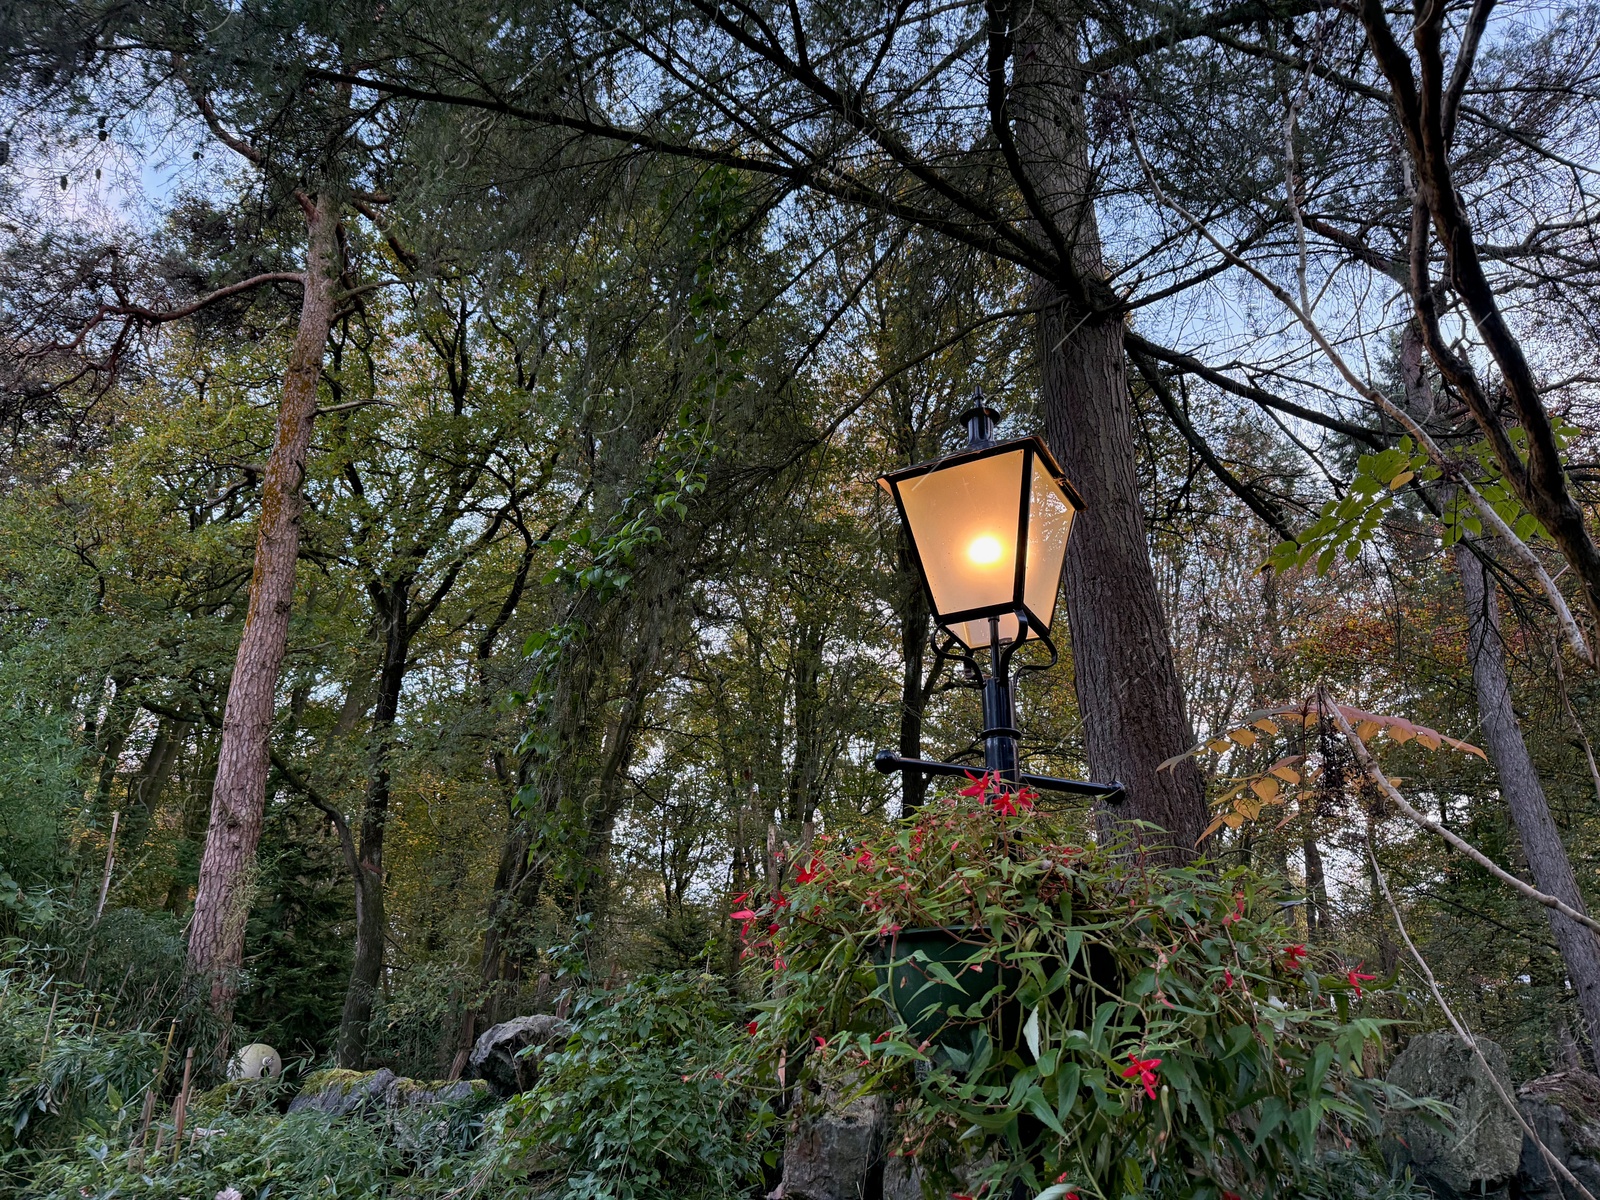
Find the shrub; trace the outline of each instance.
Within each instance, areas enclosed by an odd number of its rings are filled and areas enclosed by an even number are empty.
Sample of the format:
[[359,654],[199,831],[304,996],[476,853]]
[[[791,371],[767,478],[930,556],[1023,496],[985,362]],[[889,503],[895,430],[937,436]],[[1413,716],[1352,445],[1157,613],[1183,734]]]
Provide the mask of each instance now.
[[336,1117],[315,1109],[280,1115],[280,1108],[296,1085],[274,1080],[242,1080],[228,1083],[191,1098],[182,1145],[177,1144],[174,1112],[166,1107],[146,1133],[137,1120],[124,1120],[109,1128],[83,1127],[75,1144],[37,1162],[34,1187],[22,1193],[34,1200],[109,1200],[122,1197],[206,1200],[231,1188],[246,1200],[336,1197],[442,1200],[476,1194],[473,1183],[487,1184],[493,1162],[480,1152],[484,1105],[476,1099],[353,1113]]
[[[1095,845],[1087,828],[1034,810],[1029,793],[1011,794],[985,779],[867,842],[820,839],[782,894],[736,912],[771,996],[753,1030],[761,1057],[813,1079],[824,1064],[852,1072],[862,1090],[892,1094],[900,1116],[899,1153],[913,1154],[947,1188],[949,1163],[993,1157],[967,1191],[986,1184],[995,1196],[1021,1178],[1038,1198],[1156,1196],[1199,1200],[1294,1195],[1316,1175],[1319,1136],[1360,1143],[1386,1103],[1406,1102],[1361,1072],[1363,1048],[1378,1041],[1386,1021],[1358,1014],[1362,993],[1376,981],[1357,965],[1317,960],[1289,937],[1270,889],[1247,871],[1153,866],[1127,845]],[[888,991],[876,963],[908,929],[962,929],[959,960],[942,965],[918,951],[912,962],[934,984],[958,986],[964,972],[994,981],[987,992],[945,1009],[951,1035],[962,1021],[990,1015],[960,1036],[917,1038],[883,1003]]]
[[[158,1157],[105,1135],[87,1134],[69,1157],[65,1155],[42,1168],[35,1195],[42,1200],[108,1200],[112,1197],[144,1197],[153,1200],[187,1196],[207,1199],[230,1187],[248,1199],[330,1197],[370,1198],[430,1194],[410,1186],[397,1153],[378,1127],[359,1120],[331,1121],[322,1113],[304,1112],[284,1117],[269,1109],[242,1113],[222,1111],[191,1123],[181,1154],[171,1154],[171,1128],[167,1128],[164,1152]],[[432,1187],[426,1174],[417,1183]]]
[[771,1124],[771,1112],[748,1097],[752,1073],[743,1026],[722,983],[715,976],[679,973],[641,979],[615,991],[590,991],[580,999],[573,1015],[574,1031],[565,1044],[544,1056],[535,1088],[511,1102],[512,1148],[534,1176],[533,1194],[575,1200],[724,1200],[758,1183]]
[[160,1059],[160,1045],[153,1033],[107,1029],[94,999],[69,982],[49,977],[31,957],[14,950],[10,964],[0,971],[0,1172],[12,1178],[25,1177],[43,1154],[71,1143],[83,1129],[105,1130],[125,1118],[131,1105],[135,1114]]

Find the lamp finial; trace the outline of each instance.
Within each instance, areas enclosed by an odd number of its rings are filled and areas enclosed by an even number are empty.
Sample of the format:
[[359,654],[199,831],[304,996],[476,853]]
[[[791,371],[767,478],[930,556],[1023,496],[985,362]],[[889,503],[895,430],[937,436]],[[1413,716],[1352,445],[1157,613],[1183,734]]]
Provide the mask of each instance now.
[[993,443],[995,427],[1000,419],[1000,413],[986,403],[981,387],[974,387],[969,406],[961,415],[961,419],[966,425],[968,433],[968,449],[984,449]]

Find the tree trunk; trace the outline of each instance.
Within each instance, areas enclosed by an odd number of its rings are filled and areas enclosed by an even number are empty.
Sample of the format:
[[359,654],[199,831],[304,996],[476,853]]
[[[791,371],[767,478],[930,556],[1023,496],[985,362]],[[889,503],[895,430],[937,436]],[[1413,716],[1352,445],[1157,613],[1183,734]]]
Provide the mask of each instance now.
[[483,986],[482,1014],[473,1022],[493,1023],[499,1017],[499,1003],[506,991],[520,980],[524,956],[514,937],[514,931],[530,917],[542,883],[542,875],[537,867],[529,863],[530,835],[527,820],[512,807],[494,880],[480,959],[480,976]]
[[786,792],[785,815],[786,835],[794,836],[813,819],[817,801],[818,784],[823,772],[823,759],[832,740],[824,723],[824,708],[821,681],[826,635],[824,622],[809,602],[802,602],[802,614],[795,620],[791,643],[792,705],[794,737],[793,754]]
[[[1515,716],[1501,635],[1498,603],[1482,562],[1466,545],[1458,545],[1454,552],[1468,617],[1468,649],[1482,725],[1501,791],[1517,829],[1535,886],[1581,913],[1588,911]],[[1585,1021],[1591,1047],[1600,1050],[1600,941],[1591,930],[1552,910],[1547,910],[1550,924]]]
[[212,1008],[226,1019],[231,1014],[249,899],[246,884],[259,840],[264,806],[275,695],[293,599],[305,463],[317,404],[319,374],[333,317],[335,282],[339,272],[336,205],[326,193],[309,209],[307,260],[298,329],[285,374],[275,438],[264,476],[249,604],[226,703],[210,815],[188,943],[187,970],[209,986]]
[[186,723],[162,717],[150,748],[128,787],[128,819],[122,844],[124,857],[130,863],[134,861],[146,838],[173,767],[177,760],[189,727]]
[[[598,766],[585,807],[581,835],[582,859],[574,880],[570,903],[570,914],[592,913],[596,930],[603,927],[611,896],[611,857],[615,825],[624,805],[628,775],[637,746],[637,735],[652,696],[663,650],[663,634],[676,613],[667,610],[677,589],[669,588],[666,595],[657,595],[645,604],[637,643],[631,656],[621,704],[602,736]],[[682,570],[675,572],[679,588],[682,583]]]
[[1319,930],[1327,931],[1331,919],[1324,864],[1316,839],[1314,831],[1309,828],[1303,837],[1302,845],[1304,854],[1307,910],[1306,914],[1308,938],[1317,936]]
[[[1502,638],[1498,602],[1483,561],[1463,542],[1453,550],[1468,620],[1468,655],[1487,748],[1536,885],[1581,913],[1587,910],[1514,712]],[[1594,1051],[1600,1052],[1600,942],[1590,930],[1551,910],[1547,910],[1553,934],[1575,992]],[[1434,397],[1423,359],[1423,334],[1415,322],[1402,332],[1399,362],[1406,405],[1412,417],[1426,424],[1434,415]],[[1453,502],[1453,486],[1440,498],[1446,507]],[[1441,820],[1448,825],[1448,811],[1441,796]]]
[[[928,640],[931,613],[925,589],[908,532],[900,527],[896,535],[894,588],[899,619],[902,660],[901,698],[897,750],[903,758],[921,758],[926,707],[936,681],[925,677],[929,649]],[[915,407],[908,388],[902,387],[891,390],[894,416],[892,444],[897,464],[910,466],[921,459]],[[901,771],[901,815],[908,815],[925,801],[930,780],[918,771]]]
[[1083,720],[1089,773],[1095,778],[1120,780],[1127,790],[1122,805],[1101,809],[1102,828],[1110,832],[1132,818],[1159,826],[1169,834],[1147,848],[1163,860],[1190,860],[1206,821],[1203,776],[1190,758],[1168,772],[1156,767],[1193,741],[1149,556],[1138,482],[1121,318],[1096,312],[1108,296],[1094,202],[1096,179],[1090,164],[1084,101],[1086,77],[1081,65],[1076,29],[1081,17],[1067,7],[1031,7],[1016,33],[1015,82],[1010,101],[1016,124],[1018,159],[1041,236],[1063,253],[1059,278],[1041,280],[1037,292],[1043,308],[1038,321],[1042,403],[1047,441],[1086,504],[1074,524],[1065,564],[1065,591],[1079,708]]
[[382,971],[385,941],[384,876],[384,845],[390,794],[389,761],[396,717],[404,684],[412,632],[409,605],[411,579],[405,578],[393,584],[372,589],[376,608],[380,615],[384,649],[371,732],[371,764],[362,814],[355,877],[356,938],[350,979],[345,997],[337,1041],[337,1056],[340,1067],[357,1070],[365,1069],[368,1027]]

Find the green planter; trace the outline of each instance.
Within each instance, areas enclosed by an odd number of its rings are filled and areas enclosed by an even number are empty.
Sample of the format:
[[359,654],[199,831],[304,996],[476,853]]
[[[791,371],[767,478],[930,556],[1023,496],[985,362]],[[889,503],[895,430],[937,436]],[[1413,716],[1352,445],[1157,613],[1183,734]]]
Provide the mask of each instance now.
[[[1013,997],[1022,973],[993,960],[968,963],[988,940],[981,932],[967,927],[903,929],[880,943],[875,956],[879,980],[887,984],[890,1003],[916,1041],[967,1047],[977,1029],[986,1027],[996,1047],[1013,1048],[1021,1036],[1021,1007]],[[999,984],[1005,988],[999,997],[991,997],[979,1017],[965,1015]],[[943,966],[956,982],[946,982],[929,968],[934,962]]]

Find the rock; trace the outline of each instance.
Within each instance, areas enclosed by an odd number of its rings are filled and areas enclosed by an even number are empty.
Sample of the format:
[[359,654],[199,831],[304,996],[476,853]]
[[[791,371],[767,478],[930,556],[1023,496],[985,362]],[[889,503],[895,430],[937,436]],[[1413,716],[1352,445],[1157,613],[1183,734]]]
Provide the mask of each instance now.
[[[891,1136],[884,1166],[882,1200],[923,1200],[933,1185],[920,1160],[894,1144],[897,1139]],[[958,1155],[952,1159],[947,1148],[939,1151],[941,1172],[953,1176],[958,1189],[953,1194],[947,1189],[937,1190],[935,1195],[984,1195],[985,1184],[979,1182],[982,1174],[996,1162],[995,1152],[991,1150],[974,1159]],[[1024,1200],[1033,1196],[1018,1182],[1013,1194],[1024,1195]]]
[[862,1096],[841,1107],[835,1094],[826,1091],[810,1112],[802,1114],[791,1129],[785,1143],[782,1180],[778,1192],[784,1200],[858,1200],[862,1196],[883,1194],[885,1132],[889,1107],[882,1096]]
[[495,1095],[502,1098],[520,1093],[532,1087],[537,1077],[537,1064],[533,1057],[522,1052],[532,1047],[543,1047],[570,1034],[571,1026],[565,1021],[548,1013],[510,1019],[489,1028],[476,1040],[468,1060],[473,1076],[486,1082]]
[[[1600,1078],[1584,1070],[1566,1070],[1529,1081],[1518,1088],[1518,1104],[1524,1118],[1548,1148],[1591,1194],[1600,1195]],[[1568,1184],[1560,1183],[1532,1140],[1524,1136],[1513,1194],[1521,1200],[1577,1200],[1577,1192]]]
[[447,1148],[459,1152],[470,1148],[482,1128],[484,1111],[493,1105],[495,1099],[484,1080],[428,1081],[401,1078],[396,1081],[394,1103],[388,1116],[397,1146],[424,1154],[433,1148]]
[[391,1112],[452,1107],[484,1108],[493,1102],[489,1087],[483,1080],[419,1080],[397,1076],[387,1068],[370,1072],[330,1069],[316,1072],[307,1077],[305,1085],[289,1106],[289,1112],[316,1110],[336,1117],[363,1112]]
[[385,1110],[393,1107],[399,1090],[399,1077],[385,1068],[370,1072],[335,1069],[321,1070],[308,1076],[305,1085],[289,1106],[289,1113],[312,1110],[339,1117],[366,1110]]
[[291,1113],[317,1111],[331,1118],[349,1117],[388,1124],[397,1147],[425,1155],[441,1149],[461,1151],[471,1147],[482,1129],[484,1112],[495,1103],[488,1084],[481,1080],[419,1080],[397,1076],[387,1068],[367,1073],[333,1069],[313,1073],[287,1110]]
[[486,1106],[492,1099],[492,1093],[486,1081],[480,1079],[444,1080],[421,1080],[399,1077],[396,1081],[394,1107],[402,1109],[461,1105]]
[[924,1200],[923,1171],[916,1159],[904,1156],[891,1156],[886,1159],[884,1172],[883,1193],[884,1200]]
[[[1471,1050],[1451,1033],[1434,1033],[1415,1036],[1392,1065],[1386,1080],[1414,1096],[1438,1099],[1453,1109],[1452,1128],[1440,1130],[1414,1115],[1400,1115],[1385,1129],[1384,1150],[1393,1170],[1409,1165],[1420,1182],[1441,1200],[1504,1194],[1516,1176],[1521,1155],[1522,1130]],[[1480,1038],[1477,1043],[1508,1095],[1512,1089],[1504,1051],[1494,1042]]]

